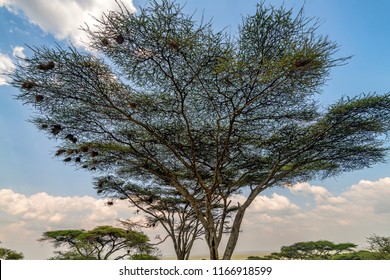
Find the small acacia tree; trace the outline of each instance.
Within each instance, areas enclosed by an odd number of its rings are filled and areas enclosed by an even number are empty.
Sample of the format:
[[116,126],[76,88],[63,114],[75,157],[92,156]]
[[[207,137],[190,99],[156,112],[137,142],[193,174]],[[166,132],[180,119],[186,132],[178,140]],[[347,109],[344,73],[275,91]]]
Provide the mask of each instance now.
[[52,259],[71,259],[75,260],[79,259],[92,260],[106,260],[112,258],[117,259],[131,258],[135,256],[144,255],[152,256],[157,252],[148,242],[149,240],[147,236],[139,232],[108,226],[100,226],[88,231],[84,230],[61,230],[44,232],[42,237],[38,240],[42,242],[47,241],[52,243],[56,249],[63,246],[68,247],[68,251],[55,251],[56,256]]
[[[335,58],[338,46],[325,36],[317,35],[317,22],[304,17],[302,10],[295,17],[292,10],[258,5],[254,15],[244,18],[237,35],[214,31],[210,23],[197,22],[190,16],[184,14],[180,5],[167,0],[151,2],[150,6],[134,15],[127,11],[111,12],[98,19],[97,30],[85,29],[91,39],[90,48],[95,49],[95,54],[81,52],[74,48],[64,49],[32,48],[34,54],[23,61],[12,75],[13,85],[21,89],[18,99],[37,108],[38,116],[32,121],[52,137],[62,141],[56,155],[83,168],[108,174],[127,181],[122,172],[136,180],[172,187],[187,201],[203,228],[211,259],[219,259],[221,239],[228,223],[228,240],[222,258],[230,259],[236,246],[245,212],[257,196],[266,189],[318,177],[322,178],[369,166],[383,160],[387,150],[382,141],[390,126],[390,95],[364,95],[352,98],[343,98],[326,109],[320,109],[314,100],[333,67],[344,64],[347,58]],[[232,196],[244,192],[247,200],[240,204],[233,202]],[[194,188],[201,190],[201,195],[193,195]]]

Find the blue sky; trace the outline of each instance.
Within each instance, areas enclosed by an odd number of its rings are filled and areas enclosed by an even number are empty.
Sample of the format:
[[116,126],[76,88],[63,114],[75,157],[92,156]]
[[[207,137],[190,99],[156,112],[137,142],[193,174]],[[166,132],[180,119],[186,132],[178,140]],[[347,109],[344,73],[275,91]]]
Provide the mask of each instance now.
[[[17,90],[8,85],[6,80],[0,76],[0,238],[4,246],[16,248],[25,252],[26,258],[45,258],[51,251],[50,246],[32,245],[44,230],[71,227],[93,226],[99,223],[112,223],[119,216],[126,218],[134,213],[123,204],[116,209],[96,209],[104,201],[96,196],[91,183],[92,175],[66,165],[53,157],[56,145],[27,121],[34,112],[14,99]],[[310,182],[297,186],[292,190],[275,189],[268,191],[257,200],[249,215],[253,221],[259,221],[254,225],[248,218],[242,239],[249,240],[251,236],[263,235],[264,243],[259,242],[258,250],[276,250],[290,242],[321,238],[339,241],[351,241],[363,246],[365,237],[373,232],[384,235],[390,235],[390,210],[387,206],[390,196],[390,163],[376,164],[371,168],[342,175],[334,179]],[[368,1],[358,0],[283,0],[266,0],[266,4],[278,6],[282,4],[289,8],[300,9],[305,2],[305,15],[323,20],[317,33],[327,35],[340,45],[339,56],[354,55],[347,65],[333,69],[327,83],[318,99],[325,105],[332,103],[343,95],[353,96],[364,92],[384,93],[390,91],[390,2],[385,0]],[[115,8],[115,1],[100,0],[50,1],[51,5],[43,6],[39,0],[0,0],[0,71],[12,69],[12,64],[16,62],[16,56],[30,55],[27,45],[42,45],[53,46],[57,43],[65,46],[70,41],[79,46],[81,34],[77,27],[90,20],[89,15]],[[242,16],[253,13],[257,0],[204,0],[190,1],[178,0],[179,4],[186,2],[185,11],[191,13],[196,10],[199,17],[203,11],[206,19],[212,19],[216,29],[226,28],[234,33],[241,22]],[[81,212],[69,207],[57,208],[68,199],[75,202],[75,207],[85,206]],[[130,7],[146,6],[147,1],[140,0],[123,0]],[[255,248],[241,240],[237,250],[246,251]],[[172,253],[167,244],[162,247],[166,255]],[[330,224],[321,224],[314,218],[318,216]],[[364,200],[363,192],[371,194],[370,201]],[[339,223],[333,223],[329,217],[339,217]],[[16,236],[25,236],[23,243]],[[199,245],[199,254],[205,248]],[[344,212],[354,212],[348,217]],[[308,230],[302,234],[303,225]],[[282,217],[289,217],[289,222]]]

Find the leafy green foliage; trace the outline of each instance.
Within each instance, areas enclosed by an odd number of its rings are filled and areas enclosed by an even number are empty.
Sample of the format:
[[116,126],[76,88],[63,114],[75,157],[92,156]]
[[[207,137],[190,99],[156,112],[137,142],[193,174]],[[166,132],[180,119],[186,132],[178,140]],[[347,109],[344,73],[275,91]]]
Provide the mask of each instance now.
[[252,256],[247,259],[257,259],[270,260],[275,259],[280,260],[284,259],[291,260],[325,260],[336,259],[340,255],[344,255],[345,252],[352,252],[357,245],[350,243],[342,243],[336,244],[332,242],[324,240],[319,241],[299,242],[289,246],[283,246],[280,251],[271,254],[264,257],[260,257]]
[[[31,48],[34,54],[20,63],[12,77],[14,86],[20,88],[19,100],[36,108],[39,115],[32,121],[48,135],[61,143],[56,154],[69,163],[104,176],[110,176],[130,184],[135,180],[177,192],[187,203],[203,228],[211,259],[218,259],[220,242],[224,233],[228,232],[229,236],[223,259],[229,259],[236,245],[245,211],[260,192],[269,188],[319,177],[323,178],[370,166],[383,160],[388,149],[382,141],[390,126],[390,94],[379,95],[373,94],[342,99],[322,111],[316,104],[314,96],[321,91],[331,69],[346,62],[348,57],[335,58],[338,46],[327,37],[317,34],[318,23],[314,19],[305,18],[302,10],[297,14],[283,7],[277,8],[259,4],[254,14],[244,18],[237,36],[213,30],[211,23],[198,22],[182,12],[182,7],[175,2],[154,0],[137,14],[132,14],[123,7],[121,11],[105,14],[98,20],[98,30],[85,29],[91,40],[90,48],[99,53],[100,57],[74,49],[38,47]],[[246,201],[233,207],[231,196],[244,191],[248,194]]]
[[65,251],[54,251],[54,256],[48,259],[51,260],[97,260],[97,258],[91,255],[86,255],[80,254],[77,250],[73,249],[75,250],[70,249],[70,250],[63,252]]
[[20,260],[24,258],[23,254],[19,252],[17,252],[13,250],[1,247],[0,248],[0,259],[9,260]]
[[388,245],[389,237],[382,237],[374,234],[367,238],[369,245],[369,250],[363,250],[355,251],[356,245],[352,243],[342,243],[336,244],[326,240],[303,242],[299,242],[289,246],[283,246],[279,252],[275,252],[263,257],[255,256],[249,256],[247,260],[289,260],[293,259],[310,260],[390,260],[390,253],[387,246]]
[[390,254],[375,252],[364,250],[358,250],[360,251],[354,252],[341,254],[333,256],[332,260],[390,260]]
[[122,259],[137,254],[143,254],[152,255],[156,250],[148,243],[149,241],[148,237],[142,233],[130,230],[126,230],[121,228],[116,228],[109,226],[100,226],[88,231],[84,230],[61,230],[44,232],[42,238],[38,241],[49,241],[57,248],[64,246],[68,247],[68,251],[55,251],[56,256],[51,259],[69,259],[73,260],[82,259],[86,260],[91,259],[106,260],[111,258]]
[[157,256],[145,253],[141,253],[143,254],[135,254],[130,257],[131,260],[157,260],[160,258]]

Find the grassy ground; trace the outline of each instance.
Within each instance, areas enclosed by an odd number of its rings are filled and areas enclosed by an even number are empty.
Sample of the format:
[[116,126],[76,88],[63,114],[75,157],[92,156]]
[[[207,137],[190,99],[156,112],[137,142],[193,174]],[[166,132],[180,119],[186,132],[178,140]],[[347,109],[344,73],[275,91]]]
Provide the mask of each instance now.
[[[240,252],[233,254],[232,260],[245,260],[250,256],[264,256],[269,254],[272,252],[262,252],[259,251],[255,252]],[[209,259],[207,255],[195,255],[190,257],[190,260],[200,260]],[[174,260],[177,258],[174,256],[163,256],[162,260]]]

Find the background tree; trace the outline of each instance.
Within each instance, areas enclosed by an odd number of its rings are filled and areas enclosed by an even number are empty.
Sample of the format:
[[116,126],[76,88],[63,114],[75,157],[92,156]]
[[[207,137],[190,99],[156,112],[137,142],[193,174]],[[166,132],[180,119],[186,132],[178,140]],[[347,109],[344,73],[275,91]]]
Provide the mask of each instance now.
[[390,255],[388,254],[384,254],[376,252],[365,250],[359,250],[359,251],[347,253],[336,255],[331,259],[334,260],[388,260],[390,259]]
[[[23,254],[14,250],[9,249],[2,247],[0,247],[0,259],[9,260],[20,260],[24,258]],[[1,244],[1,240],[0,242]]]
[[[319,93],[332,68],[346,62],[347,58],[334,58],[339,46],[326,37],[317,34],[317,21],[304,17],[302,10],[295,16],[292,10],[258,5],[254,15],[245,17],[237,35],[214,31],[211,23],[197,22],[190,16],[184,14],[180,5],[167,0],[151,2],[150,7],[143,9],[135,16],[124,9],[106,14],[98,20],[98,30],[85,29],[91,40],[90,48],[101,54],[103,58],[71,48],[65,49],[31,48],[34,54],[23,61],[12,75],[13,85],[21,89],[18,99],[35,107],[39,115],[32,121],[55,139],[62,140],[56,155],[83,168],[113,176],[122,179],[123,170],[135,180],[173,187],[190,205],[203,228],[211,259],[219,259],[221,239],[230,220],[227,243],[222,258],[230,259],[236,246],[245,212],[259,194],[270,187],[283,186],[299,181],[327,177],[370,166],[384,159],[387,149],[382,142],[390,124],[390,95],[363,95],[352,98],[343,98],[327,108],[320,108],[315,101],[315,94]],[[232,195],[244,193],[247,199],[241,203],[233,202]],[[194,186],[201,191],[202,201],[192,193]]]
[[347,260],[390,260],[390,237],[379,236],[375,234],[370,235],[372,236],[367,237],[368,246],[368,250],[360,250],[356,252],[346,253],[335,256],[334,259]]
[[147,236],[139,232],[106,226],[100,226],[88,231],[84,230],[61,230],[44,232],[42,238],[38,241],[49,241],[57,248],[64,246],[69,249],[66,251],[55,251],[56,256],[52,259],[87,259],[106,260],[111,258],[118,259],[130,258],[135,255],[148,255],[153,256],[157,251],[147,242],[149,241]]
[[290,260],[328,260],[332,259],[336,256],[351,252],[358,246],[352,243],[342,243],[336,244],[330,241],[324,240],[318,240],[320,241],[299,242],[289,246],[282,246],[280,252],[275,252],[271,254],[264,257],[258,257],[252,256],[247,259],[261,259],[270,260],[274,259],[281,260],[285,259]]
[[303,242],[299,242],[289,246],[283,246],[280,251],[272,253],[263,257],[257,256],[249,256],[248,260],[273,260],[292,259],[315,260],[390,260],[390,254],[387,247],[389,239],[388,237],[382,237],[374,234],[367,238],[369,245],[369,250],[361,250],[355,251],[357,245],[350,243],[342,243],[336,244],[326,240]]
[[390,236],[385,237],[383,236],[379,236],[375,234],[371,235],[372,236],[367,237],[367,241],[369,245],[369,250],[374,252],[386,254],[390,255]]
[[[162,243],[168,238],[172,240],[177,259],[184,260],[189,259],[190,253],[195,240],[199,239],[203,234],[202,227],[190,205],[175,189],[170,186],[156,186],[143,182],[120,180],[111,176],[104,176],[97,179],[95,183],[98,194],[106,195],[112,199],[129,200],[133,206],[137,208],[136,213],[138,217],[131,219],[119,221],[127,228],[155,228],[160,224],[167,234],[166,237],[157,236],[156,239],[160,240],[156,245]],[[146,214],[146,219],[140,216],[141,213]]]
[[375,234],[370,235],[372,236],[367,237],[368,247],[368,251],[366,250],[361,250],[357,252],[349,254],[350,255],[346,254],[345,256],[340,256],[341,259],[345,259],[368,260],[390,260],[390,237],[380,236],[379,236]]

